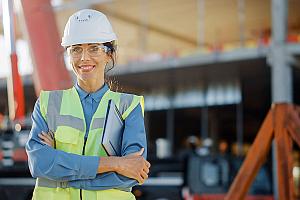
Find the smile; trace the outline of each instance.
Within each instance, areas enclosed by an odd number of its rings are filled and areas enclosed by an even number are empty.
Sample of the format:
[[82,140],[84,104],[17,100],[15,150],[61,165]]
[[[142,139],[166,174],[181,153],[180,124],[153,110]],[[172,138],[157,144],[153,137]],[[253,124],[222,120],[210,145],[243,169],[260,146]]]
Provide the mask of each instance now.
[[81,65],[83,66],[79,66],[79,70],[80,68],[82,72],[88,72],[92,71],[95,67],[95,65]]

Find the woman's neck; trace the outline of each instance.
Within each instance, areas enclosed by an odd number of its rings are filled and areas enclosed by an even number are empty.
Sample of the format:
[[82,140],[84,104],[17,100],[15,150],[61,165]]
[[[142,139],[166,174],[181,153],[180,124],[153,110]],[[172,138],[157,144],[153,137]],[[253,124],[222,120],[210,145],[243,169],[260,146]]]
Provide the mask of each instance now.
[[104,85],[104,80],[100,81],[89,81],[77,80],[78,84],[82,89],[88,93],[96,92],[98,90]]

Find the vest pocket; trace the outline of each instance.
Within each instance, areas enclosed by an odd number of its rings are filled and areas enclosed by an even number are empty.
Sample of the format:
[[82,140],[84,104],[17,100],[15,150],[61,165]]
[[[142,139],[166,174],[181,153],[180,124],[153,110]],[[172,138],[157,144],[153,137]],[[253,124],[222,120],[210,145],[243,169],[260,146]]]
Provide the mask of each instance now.
[[77,153],[75,154],[81,153],[78,148],[78,145],[77,145],[79,142],[80,131],[71,127],[63,126],[58,126],[58,127],[55,133],[56,146],[56,150],[57,149],[70,153]]

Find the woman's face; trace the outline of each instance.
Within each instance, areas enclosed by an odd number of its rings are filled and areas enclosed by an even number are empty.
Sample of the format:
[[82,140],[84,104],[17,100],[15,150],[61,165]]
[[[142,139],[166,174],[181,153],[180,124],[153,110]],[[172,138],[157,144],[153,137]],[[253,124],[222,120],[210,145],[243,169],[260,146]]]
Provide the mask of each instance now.
[[104,49],[107,48],[102,45],[104,44],[98,44],[92,43],[94,44],[81,44],[75,45],[68,47],[68,53],[70,57],[70,61],[77,78],[83,81],[93,81],[103,79],[105,67],[108,62],[110,59]]

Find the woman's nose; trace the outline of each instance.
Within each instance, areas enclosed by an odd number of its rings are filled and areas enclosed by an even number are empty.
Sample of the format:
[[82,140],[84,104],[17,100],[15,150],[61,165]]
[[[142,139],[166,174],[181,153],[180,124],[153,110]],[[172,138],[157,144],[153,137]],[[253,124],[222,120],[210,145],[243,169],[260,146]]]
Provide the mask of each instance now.
[[85,49],[84,48],[81,56],[81,60],[83,61],[84,60],[90,60],[90,56],[87,50]]

